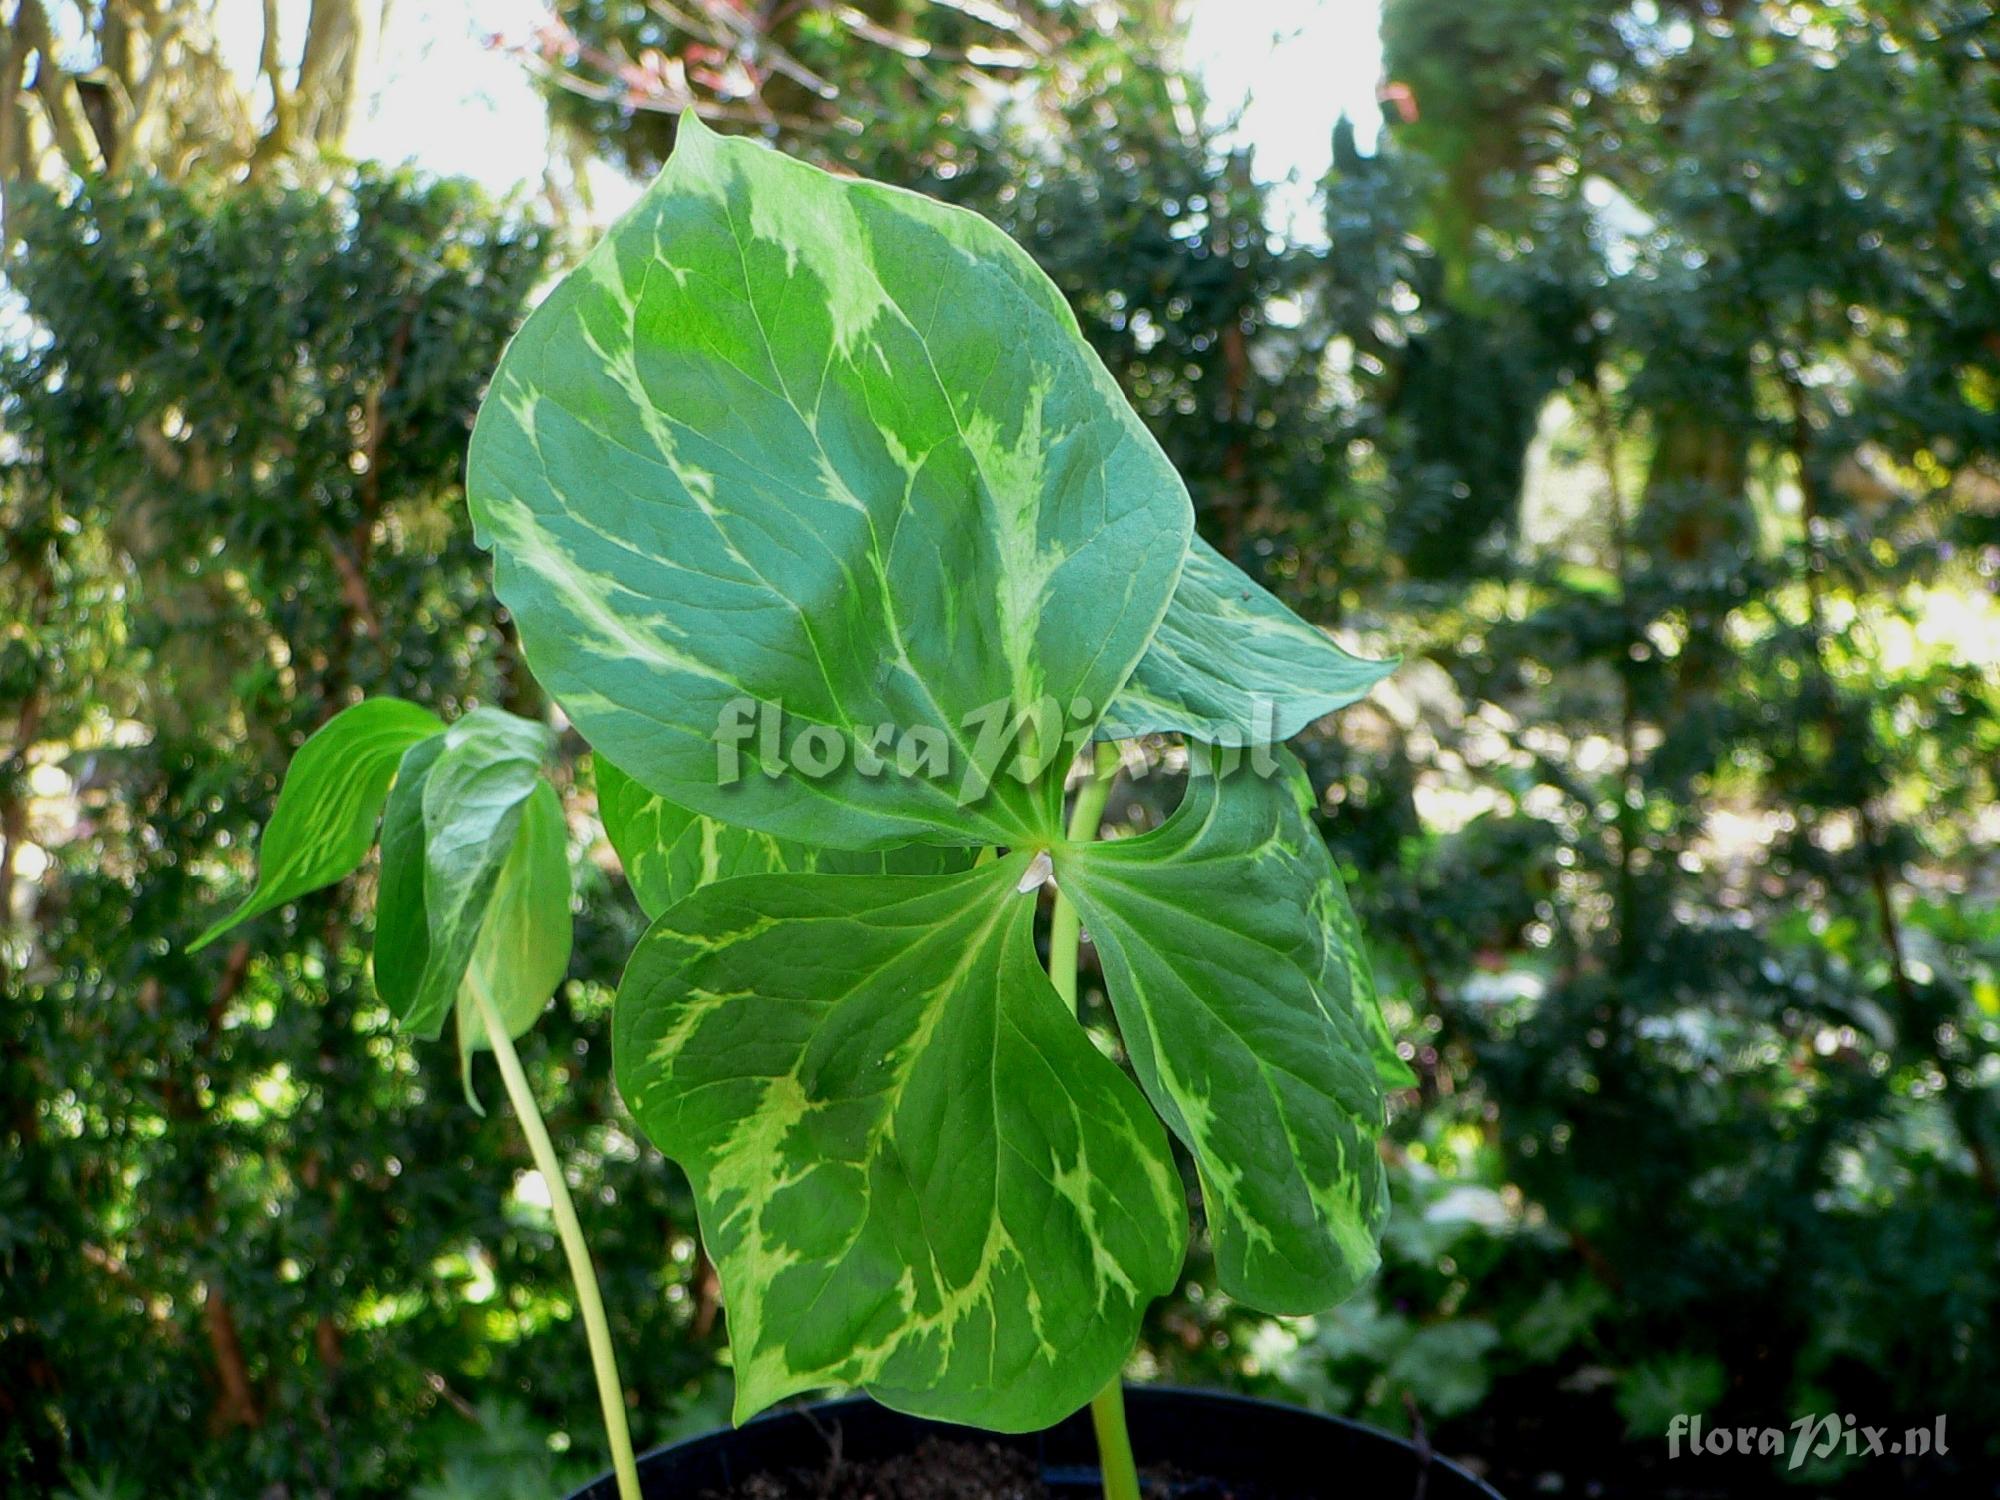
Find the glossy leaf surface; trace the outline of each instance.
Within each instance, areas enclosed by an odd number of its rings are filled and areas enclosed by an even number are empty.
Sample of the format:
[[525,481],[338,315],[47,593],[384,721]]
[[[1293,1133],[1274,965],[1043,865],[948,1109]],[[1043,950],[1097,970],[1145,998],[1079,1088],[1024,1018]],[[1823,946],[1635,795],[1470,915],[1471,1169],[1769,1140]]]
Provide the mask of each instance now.
[[423,805],[424,786],[445,746],[445,735],[438,734],[409,748],[402,758],[382,816],[380,836],[380,875],[377,887],[372,972],[377,994],[396,1016],[407,1014],[419,987],[429,954],[428,917],[424,900],[426,834]]
[[444,747],[424,780],[421,805],[425,832],[423,890],[426,925],[425,963],[398,1017],[401,1026],[421,1036],[436,1037],[454,1001],[472,958],[498,879],[513,847],[526,802],[542,780],[542,768],[555,743],[547,726],[483,707],[456,721],[446,733]]
[[471,1086],[471,1059],[475,1051],[491,1046],[477,999],[481,992],[496,1010],[511,1039],[530,1031],[568,970],[572,942],[571,889],[566,828],[560,799],[550,782],[538,781],[524,803],[513,841],[499,875],[457,997],[456,1018],[463,1081],[468,1101],[480,1108]]

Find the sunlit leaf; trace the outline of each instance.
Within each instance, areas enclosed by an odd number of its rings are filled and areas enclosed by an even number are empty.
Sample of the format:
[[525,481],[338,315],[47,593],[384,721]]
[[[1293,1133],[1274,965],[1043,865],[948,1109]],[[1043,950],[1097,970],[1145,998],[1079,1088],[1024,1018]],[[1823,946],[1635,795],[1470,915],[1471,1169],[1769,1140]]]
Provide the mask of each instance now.
[[[504,357],[473,434],[467,494],[534,671],[590,741],[646,787],[697,813],[815,845],[861,849],[908,843],[1021,844],[1056,834],[1062,768],[1057,719],[1081,737],[1133,670],[1166,609],[1186,551],[1192,513],[1182,484],[1085,341],[1052,285],[1002,232],[978,216],[874,183],[837,179],[745,140],[717,138],[688,115],[671,163],[631,212],[533,314]],[[888,750],[918,734],[937,738],[948,767],[942,774],[871,773],[853,742],[885,726]],[[981,784],[999,758],[982,727],[1041,723],[1035,746],[1053,774]],[[760,730],[717,744],[744,704],[782,709],[774,756]],[[820,776],[798,772],[797,737],[805,729],[842,748],[839,766]]]
[[376,823],[400,759],[409,747],[443,730],[443,723],[426,709],[398,698],[370,698],[337,714],[303,744],[289,767],[275,808],[259,843],[259,879],[250,896],[232,913],[210,927],[190,947],[197,950],[240,923],[348,875],[359,866],[374,841]]

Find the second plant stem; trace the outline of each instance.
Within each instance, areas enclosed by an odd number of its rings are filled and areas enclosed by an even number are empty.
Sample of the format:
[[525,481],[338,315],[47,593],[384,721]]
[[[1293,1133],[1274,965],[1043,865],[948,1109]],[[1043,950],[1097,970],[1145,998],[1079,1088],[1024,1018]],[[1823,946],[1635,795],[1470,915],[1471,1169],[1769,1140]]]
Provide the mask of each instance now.
[[568,1264],[585,1328],[620,1500],[641,1500],[641,1488],[626,1416],[624,1396],[596,1275],[564,1174],[507,1028],[483,986],[474,981],[472,989],[486,1037],[498,1063],[509,1099],[528,1143],[531,1156],[548,1189],[551,1209]]
[[[1091,1401],[1091,1414],[1097,1442],[1105,1500],[1140,1500],[1139,1481],[1126,1423],[1121,1377],[1117,1376]],[[1052,985],[1074,1011],[1078,1002],[1078,962],[1081,932],[1081,915],[1058,885],[1051,919],[1048,969]],[[1092,770],[1077,790],[1066,835],[1072,844],[1095,840],[1119,763],[1117,746],[1107,743],[1096,746]]]

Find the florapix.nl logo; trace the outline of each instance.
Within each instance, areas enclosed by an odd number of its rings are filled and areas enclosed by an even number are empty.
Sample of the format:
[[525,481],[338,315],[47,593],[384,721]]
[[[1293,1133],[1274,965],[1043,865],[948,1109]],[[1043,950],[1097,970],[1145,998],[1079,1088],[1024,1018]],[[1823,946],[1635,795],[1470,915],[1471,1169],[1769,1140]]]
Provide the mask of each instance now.
[[1865,1424],[1851,1416],[1832,1414],[1802,1416],[1786,1427],[1735,1427],[1706,1424],[1699,1415],[1679,1414],[1669,1424],[1667,1436],[1669,1458],[1742,1455],[1784,1457],[1787,1469],[1798,1470],[1811,1460],[1944,1456],[1948,1453],[1945,1416],[1939,1414],[1930,1424],[1899,1429]]
[[[1028,785],[1043,778],[1052,767],[1066,767],[1089,745],[1097,719],[1087,699],[1062,703],[1050,697],[1024,706],[1004,699],[972,709],[955,722],[836,724],[789,712],[783,704],[741,694],[721,705],[714,731],[717,785],[728,788],[756,774],[774,779],[788,775],[818,781],[847,775],[917,779],[951,787],[958,806],[974,806],[1003,777]],[[1254,698],[1249,727],[1218,723],[1207,768],[1224,777],[1242,770],[1266,779],[1280,773],[1277,703]]]

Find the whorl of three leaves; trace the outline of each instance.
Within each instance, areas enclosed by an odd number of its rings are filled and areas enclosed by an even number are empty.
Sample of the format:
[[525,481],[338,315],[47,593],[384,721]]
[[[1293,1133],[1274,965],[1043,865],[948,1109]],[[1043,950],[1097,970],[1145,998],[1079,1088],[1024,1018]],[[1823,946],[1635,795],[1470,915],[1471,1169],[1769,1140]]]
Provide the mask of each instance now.
[[[795,1391],[850,1384],[910,1411],[998,1428],[1043,1427],[1084,1402],[1123,1365],[1145,1306],[1179,1276],[1187,1213],[1163,1122],[1195,1159],[1227,1291],[1289,1313],[1329,1306],[1372,1270],[1384,1196],[1376,1149],[1385,1079],[1395,1074],[1345,896],[1290,775],[1199,781],[1174,819],[1147,838],[1072,848],[1060,830],[1068,752],[1090,737],[1177,731],[1200,743],[1271,741],[1360,696],[1388,667],[1350,658],[1193,536],[1187,492],[1033,262],[984,219],[887,186],[838,179],[683,117],[675,158],[638,204],[530,318],[503,360],[472,439],[469,503],[532,668],[598,753],[600,811],[654,924],[632,960],[617,1002],[614,1054],[621,1090],[646,1132],[689,1172],[730,1315],[739,1419]],[[968,720],[997,708],[1041,734],[1042,763],[991,779],[873,772],[854,757],[810,776],[778,762],[794,731],[847,738],[881,725],[977,758]],[[1091,926],[1137,1084],[1091,1042],[1038,969],[1022,872],[1043,849]],[[784,735],[744,737],[735,776],[718,752],[718,728],[744,704],[783,715]],[[1014,851],[968,871],[973,849]]]

